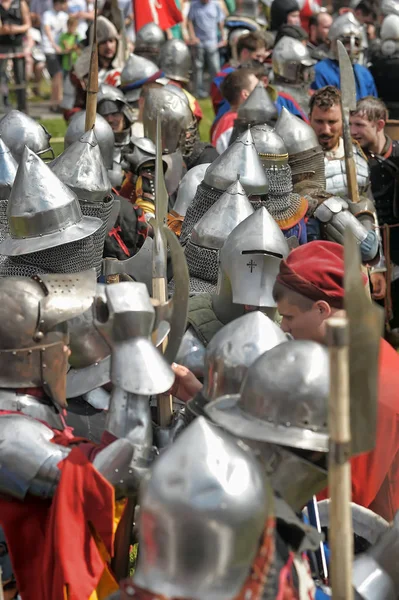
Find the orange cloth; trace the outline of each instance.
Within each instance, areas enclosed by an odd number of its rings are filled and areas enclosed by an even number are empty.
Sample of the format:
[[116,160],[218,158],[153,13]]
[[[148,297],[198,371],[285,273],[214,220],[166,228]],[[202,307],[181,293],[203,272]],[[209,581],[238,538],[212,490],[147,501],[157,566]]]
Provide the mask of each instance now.
[[68,457],[60,464],[61,476],[56,492],[52,501],[29,496],[22,502],[0,498],[0,522],[4,529],[8,545],[20,595],[25,600],[89,600],[105,572],[105,566],[101,551],[98,547],[98,538],[108,555],[112,556],[114,533],[114,489],[92,465],[86,456],[78,447],[74,447]]
[[[351,458],[352,476],[352,498],[353,502],[370,509],[389,521],[393,519],[395,513],[399,508],[399,354],[383,339],[380,348],[379,371],[378,412],[376,445],[373,451]],[[328,498],[328,492],[326,491],[318,496],[319,499]]]

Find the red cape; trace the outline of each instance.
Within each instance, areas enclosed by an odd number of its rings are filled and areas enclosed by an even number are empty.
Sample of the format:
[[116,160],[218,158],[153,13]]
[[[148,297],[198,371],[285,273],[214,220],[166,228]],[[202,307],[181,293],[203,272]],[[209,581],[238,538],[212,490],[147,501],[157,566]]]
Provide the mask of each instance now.
[[92,465],[79,447],[74,447],[68,457],[60,464],[61,476],[55,495],[52,501],[29,496],[22,502],[0,498],[0,522],[4,529],[18,586],[19,593],[24,600],[61,600],[66,597],[70,600],[88,600],[97,586],[104,571],[104,563],[92,534],[92,528],[97,534],[109,555],[112,555],[113,543],[114,493],[113,488]]
[[[393,519],[395,513],[399,508],[399,354],[383,339],[380,347],[379,370],[378,415],[376,443],[374,450],[351,459],[352,477],[352,498],[353,502],[370,509],[389,521]],[[327,491],[317,497],[321,499],[329,496]]]

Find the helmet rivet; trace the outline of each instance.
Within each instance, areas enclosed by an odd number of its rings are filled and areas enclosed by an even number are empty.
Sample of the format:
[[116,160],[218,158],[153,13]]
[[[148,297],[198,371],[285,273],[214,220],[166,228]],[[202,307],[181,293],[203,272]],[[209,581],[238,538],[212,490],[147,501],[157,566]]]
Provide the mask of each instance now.
[[42,340],[44,336],[43,332],[40,331],[36,333],[33,338],[34,340],[34,341],[38,342]]

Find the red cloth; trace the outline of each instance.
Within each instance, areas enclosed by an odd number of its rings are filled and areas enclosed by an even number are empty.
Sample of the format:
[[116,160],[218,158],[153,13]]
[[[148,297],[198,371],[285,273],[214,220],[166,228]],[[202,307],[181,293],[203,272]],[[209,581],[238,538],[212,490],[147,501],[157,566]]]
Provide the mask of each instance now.
[[280,271],[277,277],[277,281],[290,289],[315,301],[323,300],[329,303],[332,307],[340,309],[344,308],[344,249],[342,245],[328,241],[313,241],[293,249],[285,260],[280,262]]
[[[353,502],[370,509],[389,521],[393,519],[395,513],[399,508],[399,355],[385,340],[381,340],[379,364],[378,415],[376,441],[376,445],[373,451],[358,456],[351,459],[352,476],[352,498]],[[323,499],[328,497],[328,489],[317,497]]]
[[212,145],[216,148],[217,141],[223,134],[225,135],[227,134],[229,139],[234,126],[234,123],[237,117],[237,111],[233,111],[229,110],[216,122],[215,127],[211,131],[211,141]]
[[[175,0],[163,0],[156,2],[151,2],[151,0],[133,0],[133,10],[136,32],[140,30],[145,24],[152,22],[156,23],[163,31],[183,21],[182,14],[176,5]],[[154,13],[153,14],[152,7],[153,6]]]
[[100,537],[108,553],[112,556],[113,536],[114,496],[113,488],[94,468],[81,450],[76,446],[60,465],[61,478],[52,502],[28,496],[23,502],[13,501],[0,498],[0,521],[4,529],[18,586],[19,593],[24,600],[63,600],[66,587],[68,591],[68,600],[87,600],[96,588],[104,570],[104,563],[91,532],[91,525]]

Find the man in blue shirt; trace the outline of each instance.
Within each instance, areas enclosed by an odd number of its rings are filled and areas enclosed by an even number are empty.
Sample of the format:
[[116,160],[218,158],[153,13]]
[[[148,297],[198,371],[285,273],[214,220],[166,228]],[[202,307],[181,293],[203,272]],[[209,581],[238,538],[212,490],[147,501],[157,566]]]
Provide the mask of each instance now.
[[190,7],[187,24],[190,42],[195,48],[195,83],[197,97],[204,98],[209,95],[204,88],[204,67],[213,79],[220,69],[220,65],[219,48],[225,45],[224,36],[224,15],[219,3],[215,0],[193,0]]
[[352,13],[345,13],[336,19],[330,29],[329,34],[329,38],[331,42],[331,57],[323,60],[316,64],[314,70],[316,76],[310,88],[316,90],[328,86],[333,86],[340,89],[340,79],[339,64],[337,58],[337,40],[339,40],[344,44],[353,63],[357,95],[357,101],[367,96],[373,96],[378,97],[377,91],[373,77],[367,68],[355,62],[358,58],[362,50],[362,28],[359,22],[355,18]]

